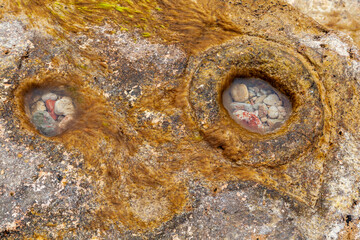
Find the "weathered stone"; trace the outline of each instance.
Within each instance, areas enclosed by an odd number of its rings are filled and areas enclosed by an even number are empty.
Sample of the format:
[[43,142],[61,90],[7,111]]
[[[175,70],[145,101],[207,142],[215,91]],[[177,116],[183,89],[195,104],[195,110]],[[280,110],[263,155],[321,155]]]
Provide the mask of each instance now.
[[287,113],[284,107],[280,106],[277,107],[277,108],[279,112],[279,115],[284,117],[288,114]]
[[268,119],[267,122],[270,128],[274,129],[280,127],[283,122],[283,120],[273,119]]
[[255,130],[255,131],[263,128],[262,122],[260,120],[254,113],[249,112],[241,110],[238,110],[233,113],[236,118],[242,123],[244,127],[249,129],[251,130]]
[[45,102],[50,99],[51,100],[55,100],[53,101],[57,100],[57,95],[54,93],[48,92],[50,93],[47,93],[43,95],[42,95],[41,99]]
[[264,104],[260,104],[258,105],[259,117],[261,118],[266,117],[268,113],[268,109],[266,105]]
[[249,90],[249,96],[250,98],[256,96],[256,93],[253,91]]
[[31,119],[32,122],[35,126],[43,135],[48,136],[53,136],[57,134],[57,125],[55,121],[50,115],[47,111],[39,111],[34,113]]
[[266,95],[262,95],[256,99],[255,103],[262,103],[267,96]]
[[268,110],[268,116],[273,119],[276,119],[279,115],[279,113],[277,107],[273,106],[271,106]]
[[50,99],[49,99],[45,101],[45,104],[48,111],[50,112],[54,111],[55,105],[55,101]]
[[36,103],[32,105],[31,110],[31,112],[32,114],[38,111],[46,111],[46,107],[44,102],[42,101],[37,101]]
[[273,106],[277,105],[279,102],[279,97],[275,94],[271,94],[269,95],[262,101],[268,105]]
[[236,102],[234,102],[230,104],[231,109],[234,110],[244,110],[249,112],[253,112],[254,110],[253,106],[251,104]]
[[59,124],[59,128],[62,130],[65,130],[74,119],[75,118],[71,115],[66,115],[61,121]]
[[234,100],[234,101],[239,102],[244,102],[248,100],[249,99],[249,95],[248,90],[245,84],[243,84],[235,83],[231,88],[230,93],[231,91],[231,95]]
[[56,100],[55,107],[55,114],[60,115],[72,115],[75,113],[75,109],[73,104],[71,98],[67,97],[63,97],[63,98],[57,101]]

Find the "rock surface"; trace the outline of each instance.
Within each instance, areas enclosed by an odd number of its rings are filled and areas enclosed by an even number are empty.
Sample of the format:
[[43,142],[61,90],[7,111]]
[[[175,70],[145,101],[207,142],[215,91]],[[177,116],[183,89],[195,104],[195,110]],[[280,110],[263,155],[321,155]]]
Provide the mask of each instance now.
[[[288,239],[359,239],[360,198],[358,188],[360,182],[359,101],[360,64],[358,49],[348,37],[325,28],[285,3],[278,1],[178,1],[122,2],[128,9],[123,8],[113,1],[54,2],[45,1],[5,1],[0,7],[0,239]],[[283,80],[280,85],[296,104],[287,125],[280,131],[267,136],[252,135],[237,126],[220,103],[225,76],[247,75],[256,72],[256,76],[269,77],[271,81]],[[23,98],[30,88],[38,86],[64,86],[78,101],[76,105],[82,113],[74,129],[50,139],[39,134],[30,123],[23,106]],[[297,147],[300,153],[290,155]],[[304,4],[309,10],[314,5]],[[203,84],[194,84],[203,79]]]

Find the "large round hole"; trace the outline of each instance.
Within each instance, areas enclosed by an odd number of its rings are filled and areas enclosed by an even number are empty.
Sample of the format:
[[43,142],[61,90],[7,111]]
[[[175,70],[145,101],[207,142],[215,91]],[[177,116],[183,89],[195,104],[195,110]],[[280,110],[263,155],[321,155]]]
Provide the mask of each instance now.
[[59,89],[43,89],[39,88],[33,90],[25,96],[25,110],[35,128],[42,134],[50,137],[58,135],[62,133],[68,129],[73,123],[75,119],[76,114],[76,110],[75,105],[73,100],[70,96],[65,90]]
[[230,115],[235,121],[237,123],[244,128],[250,131],[265,134],[275,131],[281,127],[289,117],[291,113],[291,103],[287,97],[273,87],[267,82],[257,78],[235,78],[231,84],[223,93],[222,97],[224,106]]

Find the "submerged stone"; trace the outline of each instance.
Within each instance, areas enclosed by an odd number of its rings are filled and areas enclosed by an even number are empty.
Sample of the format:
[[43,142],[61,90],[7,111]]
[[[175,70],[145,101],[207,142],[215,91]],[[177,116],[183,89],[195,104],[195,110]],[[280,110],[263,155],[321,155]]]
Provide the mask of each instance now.
[[237,102],[245,102],[249,97],[249,93],[247,88],[245,84],[236,84],[232,86],[230,91],[231,93],[232,98]]
[[35,126],[43,135],[48,136],[53,136],[57,134],[57,126],[56,122],[52,117],[47,111],[36,111],[32,116],[31,120],[32,122]]
[[55,114],[60,115],[71,115],[75,113],[75,109],[71,99],[70,97],[63,97],[63,98],[57,101],[56,100],[55,107]]

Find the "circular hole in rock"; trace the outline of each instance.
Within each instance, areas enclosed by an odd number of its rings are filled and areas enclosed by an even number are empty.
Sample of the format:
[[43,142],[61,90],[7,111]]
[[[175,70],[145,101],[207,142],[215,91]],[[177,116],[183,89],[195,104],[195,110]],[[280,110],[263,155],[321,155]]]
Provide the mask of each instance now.
[[222,97],[224,106],[227,110],[231,117],[237,123],[244,128],[252,132],[263,134],[273,132],[282,126],[290,116],[292,107],[291,103],[287,97],[279,91],[273,87],[266,81],[256,78],[235,78],[228,88],[223,93]]
[[39,89],[41,88],[33,90],[25,96],[25,110],[30,119],[31,122],[40,133],[46,136],[50,137],[60,135],[72,126],[75,120],[76,116],[76,108],[73,100],[70,96],[65,90],[60,89]]

